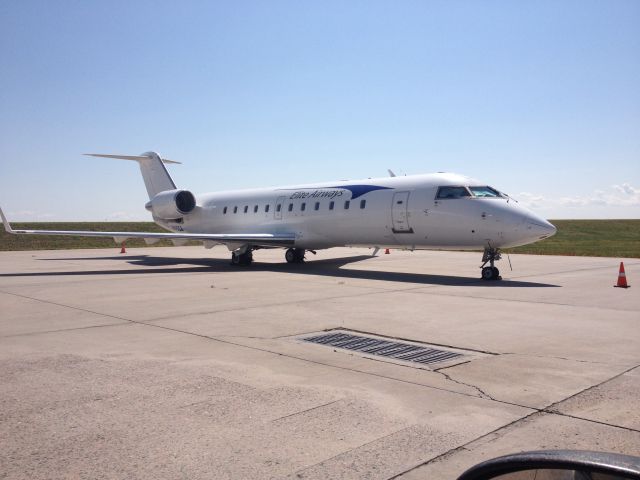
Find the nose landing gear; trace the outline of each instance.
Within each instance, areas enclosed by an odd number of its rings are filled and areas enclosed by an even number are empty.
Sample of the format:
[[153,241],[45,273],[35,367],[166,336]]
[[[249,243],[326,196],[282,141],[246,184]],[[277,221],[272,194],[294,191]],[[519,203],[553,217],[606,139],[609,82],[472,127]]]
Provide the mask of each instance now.
[[[489,248],[485,248],[482,259],[483,263],[480,268],[481,268],[481,278],[484,280],[502,280],[498,268],[494,266],[494,262],[501,259],[501,254],[497,248],[487,247]],[[486,266],[488,262],[490,266]]]

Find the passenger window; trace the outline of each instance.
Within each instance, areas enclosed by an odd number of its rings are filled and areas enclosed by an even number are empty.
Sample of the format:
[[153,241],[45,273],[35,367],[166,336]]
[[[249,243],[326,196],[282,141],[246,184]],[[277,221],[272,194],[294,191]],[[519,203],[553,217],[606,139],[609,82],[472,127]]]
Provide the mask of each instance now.
[[257,213],[258,211],[258,205],[255,205],[254,208],[254,213]]
[[234,206],[233,213],[236,214],[238,209],[238,207],[236,206]]
[[227,207],[226,205],[223,209],[223,214],[226,214],[227,212]]
[[333,210],[334,208],[335,202],[333,201],[332,200],[329,204],[329,210]]
[[301,204],[301,211],[305,211],[306,207],[306,203],[304,202],[302,203]]
[[454,187],[444,186],[439,188],[437,194],[437,199],[456,199],[466,197],[470,197],[471,195],[467,188],[461,186],[459,187]]
[[366,206],[366,201],[364,198],[362,201],[361,199],[360,205],[360,209],[364,209]]
[[248,207],[246,204],[244,207],[244,213],[246,214],[248,211]]
[[320,202],[316,202],[315,205],[315,209],[316,211],[319,210],[320,206]]
[[282,206],[281,204],[277,204],[276,208],[276,212],[280,212],[281,210],[281,206]]
[[270,208],[270,206],[271,205],[267,204],[265,206],[265,213],[268,213]]
[[346,201],[345,201],[344,205],[344,209],[347,210],[349,209],[350,205],[350,201],[348,200]]
[[288,210],[289,212],[293,211],[293,205],[291,202],[288,206]]

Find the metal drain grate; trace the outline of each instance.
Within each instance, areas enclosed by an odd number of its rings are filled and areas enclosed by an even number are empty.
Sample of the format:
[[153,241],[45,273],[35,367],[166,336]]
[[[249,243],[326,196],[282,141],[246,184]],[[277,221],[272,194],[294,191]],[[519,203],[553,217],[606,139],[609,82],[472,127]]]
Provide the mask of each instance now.
[[343,333],[329,333],[311,337],[303,338],[304,341],[319,344],[360,352],[372,355],[388,357],[400,360],[424,364],[428,364],[450,360],[464,356],[457,353],[395,341],[385,340],[375,338]]

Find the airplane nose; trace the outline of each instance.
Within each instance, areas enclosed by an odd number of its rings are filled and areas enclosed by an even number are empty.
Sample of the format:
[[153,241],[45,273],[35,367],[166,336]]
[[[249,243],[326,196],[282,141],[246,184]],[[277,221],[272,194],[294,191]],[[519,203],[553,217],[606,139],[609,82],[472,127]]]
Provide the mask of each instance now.
[[552,236],[556,234],[557,230],[555,226],[549,222],[541,218],[533,217],[527,218],[527,229],[538,236],[541,239],[547,238]]

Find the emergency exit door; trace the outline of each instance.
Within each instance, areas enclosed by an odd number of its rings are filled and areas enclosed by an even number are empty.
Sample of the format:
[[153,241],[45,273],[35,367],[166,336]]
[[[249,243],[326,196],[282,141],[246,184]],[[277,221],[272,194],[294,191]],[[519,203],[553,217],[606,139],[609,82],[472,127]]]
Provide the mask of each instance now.
[[414,233],[409,223],[408,206],[408,201],[410,192],[398,192],[394,194],[392,208],[393,233]]

